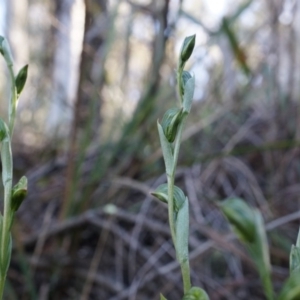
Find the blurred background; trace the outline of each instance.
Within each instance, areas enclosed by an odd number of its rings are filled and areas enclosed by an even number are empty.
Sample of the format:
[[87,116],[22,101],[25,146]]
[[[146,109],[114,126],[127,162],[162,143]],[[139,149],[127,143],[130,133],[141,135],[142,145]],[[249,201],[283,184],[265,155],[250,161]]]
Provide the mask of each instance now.
[[[5,299],[107,299],[111,300],[158,299],[161,292],[169,299],[180,299],[182,294],[181,274],[176,262],[168,225],[166,206],[151,197],[150,192],[166,180],[155,120],[161,119],[165,111],[177,103],[175,72],[179,50],[185,36],[196,34],[196,48],[186,68],[197,78],[193,108],[184,131],[176,182],[188,195],[190,203],[190,253],[193,284],[205,288],[212,300],[229,299],[265,299],[254,267],[241,244],[230,236],[230,230],[215,202],[237,195],[262,211],[267,226],[275,289],[279,290],[288,275],[288,261],[291,244],[295,243],[299,226],[300,162],[300,110],[299,106],[300,84],[300,6],[297,0],[201,0],[21,0],[0,0],[0,34],[8,38],[15,58],[15,71],[29,63],[29,77],[19,104],[13,145],[15,181],[25,174],[29,180],[29,193],[17,214],[13,229],[13,252]],[[5,117],[9,93],[5,63],[1,60],[0,85],[1,93],[0,114]]]

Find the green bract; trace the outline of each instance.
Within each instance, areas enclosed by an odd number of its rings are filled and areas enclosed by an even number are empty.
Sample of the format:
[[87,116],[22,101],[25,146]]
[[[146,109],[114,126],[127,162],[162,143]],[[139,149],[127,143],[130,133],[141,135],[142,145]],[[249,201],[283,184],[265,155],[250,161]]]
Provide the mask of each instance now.
[[[174,187],[174,193],[173,198],[175,207],[174,205],[174,208],[177,213],[182,206],[186,198],[183,192],[179,187],[175,186]],[[155,191],[151,193],[154,196],[160,200],[165,203],[168,203],[168,186],[167,184],[163,184],[158,187],[157,187]]]

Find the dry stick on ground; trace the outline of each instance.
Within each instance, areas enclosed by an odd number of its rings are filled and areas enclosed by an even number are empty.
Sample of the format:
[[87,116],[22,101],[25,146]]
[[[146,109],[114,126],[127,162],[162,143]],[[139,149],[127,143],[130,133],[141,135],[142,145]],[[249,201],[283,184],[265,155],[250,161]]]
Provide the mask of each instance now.
[[[139,212],[136,216],[136,221],[134,227],[132,231],[131,238],[134,240],[139,240],[139,237],[143,228],[143,224],[145,219],[147,218],[146,215],[149,210],[151,206],[151,198],[149,195],[143,202],[141,208]],[[129,253],[128,255],[129,277],[129,281],[132,281],[136,272],[136,259],[137,251],[136,244],[132,243],[130,243]]]
[[[132,238],[138,240],[142,230],[144,221],[145,220],[147,219],[146,214],[150,207],[152,200],[151,202],[150,190],[148,190],[148,193],[146,199],[142,202],[142,206],[139,212],[136,216],[136,219],[134,228],[132,231]],[[134,246],[134,244],[131,244],[129,251],[128,260],[130,268],[129,271],[129,280],[130,280],[134,277],[136,266],[135,262],[136,260],[136,253],[137,249]],[[160,184],[164,182],[165,180],[165,175],[161,175],[153,184],[152,187]]]
[[[47,238],[47,233],[50,227],[51,222],[53,215],[55,207],[55,203],[50,203],[47,208],[44,217],[43,225],[42,225],[39,237],[37,240],[33,253],[32,257],[32,261],[34,261],[38,262],[38,261],[42,254],[43,248]],[[34,266],[33,268],[32,266],[32,276],[34,276],[35,270]]]
[[[102,229],[99,236],[97,244],[90,266],[83,289],[80,299],[81,300],[88,300],[92,287],[93,283],[93,279],[97,273],[98,268],[101,260],[104,249],[104,246],[107,240],[109,233],[109,229]],[[108,220],[109,228],[112,223],[113,223],[114,219],[114,215],[110,215]]]
[[[170,241],[166,241],[155,253],[152,254],[142,267],[140,267],[134,279],[130,285],[128,295],[128,299],[131,300],[137,299],[136,294],[142,281],[142,280],[149,270],[151,270],[156,263],[160,261],[159,260],[164,254],[169,253],[170,250],[173,250]],[[173,286],[176,286],[176,282],[181,278],[178,275],[170,273],[169,275],[168,273],[169,279],[169,284],[173,282]]]
[[[91,224],[102,229],[107,229],[109,230],[119,238],[121,238],[128,246],[132,243],[134,243],[136,248],[137,248],[140,255],[147,261],[152,254],[149,250],[140,245],[139,241],[135,240],[132,240],[130,235],[123,229],[121,227],[103,220],[102,218],[95,218],[91,220],[90,221]],[[160,267],[161,267],[157,262],[153,262],[152,267],[157,273]],[[165,275],[170,279],[172,278],[171,275],[167,274]]]
[[188,198],[192,207],[191,211],[193,212],[195,220],[196,220],[198,224],[204,224],[205,220],[204,216],[203,216],[200,204],[198,200],[196,189],[194,184],[190,169],[187,169],[184,174],[184,181],[186,188]]

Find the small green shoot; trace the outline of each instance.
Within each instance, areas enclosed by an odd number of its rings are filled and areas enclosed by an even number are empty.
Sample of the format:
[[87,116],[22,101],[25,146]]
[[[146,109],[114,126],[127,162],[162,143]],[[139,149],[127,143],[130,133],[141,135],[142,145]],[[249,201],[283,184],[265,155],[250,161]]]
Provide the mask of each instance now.
[[274,294],[271,279],[271,266],[269,256],[269,250],[265,231],[262,217],[259,211],[249,207],[242,199],[234,198],[223,201],[220,205],[221,209],[233,228],[233,230],[239,238],[246,246],[257,267],[264,289],[267,299],[270,300],[274,299]]
[[221,210],[231,225],[232,229],[247,248],[258,270],[267,299],[271,300],[275,299],[280,300],[295,300],[300,299],[300,256],[299,245],[300,241],[299,234],[298,235],[296,246],[293,245],[290,256],[290,269],[291,275],[286,281],[277,298],[274,294],[271,277],[271,268],[268,243],[261,213],[256,209],[249,207],[242,199],[234,198],[223,201],[220,205]]

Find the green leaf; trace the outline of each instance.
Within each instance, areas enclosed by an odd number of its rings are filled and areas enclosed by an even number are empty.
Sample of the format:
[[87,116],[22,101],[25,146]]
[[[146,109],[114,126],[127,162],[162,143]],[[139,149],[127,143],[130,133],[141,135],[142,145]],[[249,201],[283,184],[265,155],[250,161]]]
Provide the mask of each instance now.
[[11,52],[9,45],[7,41],[4,37],[0,36],[0,52],[3,56],[8,66],[12,66],[13,64],[13,60]]
[[13,212],[16,212],[25,198],[27,194],[27,179],[24,175],[19,181],[13,188],[12,191],[12,195],[11,208]]
[[166,138],[170,143],[174,142],[174,141],[176,137],[178,128],[183,116],[182,111],[182,109],[176,108],[171,108],[164,114],[161,125]]
[[206,292],[202,289],[198,287],[193,287],[184,295],[183,300],[209,300],[209,298]]
[[160,300],[167,300],[161,293],[160,295]]
[[180,263],[182,263],[188,261],[188,248],[189,226],[189,210],[188,199],[186,198],[183,204],[179,210],[177,214],[177,219],[175,220],[176,224],[176,248],[177,258]]
[[238,198],[232,198],[222,202],[220,205],[222,211],[230,223],[234,231],[241,240],[245,242],[251,243],[254,241],[256,232],[255,225],[255,216],[253,210],[242,200]]
[[274,295],[272,282],[271,279],[271,267],[270,260],[268,243],[265,229],[263,219],[261,214],[258,210],[254,210],[256,234],[255,237],[255,242],[247,245],[250,253],[254,261],[259,272],[260,276],[267,299],[273,299]]
[[28,65],[25,65],[19,72],[15,79],[16,88],[17,90],[17,94],[20,95],[25,85],[27,79],[28,69]]
[[[174,201],[174,208],[177,213],[182,206],[185,201],[185,196],[183,191],[178,187],[174,185],[173,197]],[[168,185],[166,184],[162,184],[156,188],[154,192],[150,193],[164,203],[168,203]]]
[[172,146],[167,139],[163,131],[163,129],[161,125],[157,122],[158,129],[162,151],[165,163],[166,171],[166,172],[169,176],[172,172],[174,167],[174,162],[173,151]]
[[183,101],[183,112],[189,113],[191,109],[194,94],[195,84],[195,77],[193,76],[186,82],[184,90]]
[[186,37],[183,43],[180,54],[181,63],[184,64],[190,57],[193,51],[195,45],[195,41],[196,35],[194,35]]
[[294,272],[293,271],[292,275],[288,278],[283,287],[277,299],[278,300],[299,300],[300,298],[300,271],[298,270]]

